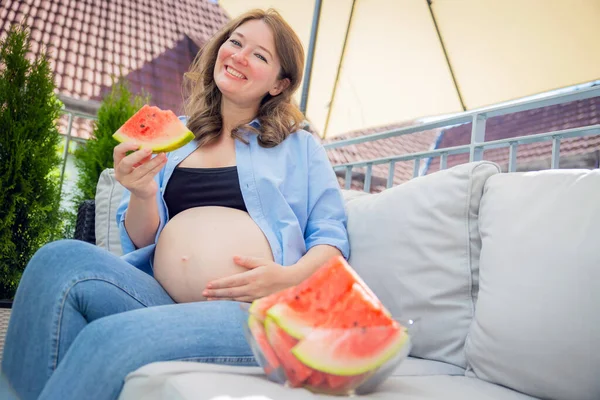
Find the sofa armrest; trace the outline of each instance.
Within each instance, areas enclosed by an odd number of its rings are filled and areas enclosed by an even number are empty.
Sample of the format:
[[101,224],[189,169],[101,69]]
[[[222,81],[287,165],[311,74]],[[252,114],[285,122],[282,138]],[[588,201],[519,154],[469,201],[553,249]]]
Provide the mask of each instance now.
[[96,245],[95,228],[95,200],[86,200],[81,203],[78,209],[76,224],[74,235],[74,239],[84,241]]

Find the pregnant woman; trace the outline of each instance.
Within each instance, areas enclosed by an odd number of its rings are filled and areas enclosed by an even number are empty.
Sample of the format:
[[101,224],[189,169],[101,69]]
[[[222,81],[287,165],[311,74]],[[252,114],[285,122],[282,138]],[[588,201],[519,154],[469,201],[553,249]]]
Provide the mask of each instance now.
[[304,53],[298,37],[276,12],[255,10],[232,21],[208,42],[186,76],[190,86],[184,121],[197,138],[179,150],[154,156],[132,144],[120,144],[114,148],[115,177],[127,189],[117,215],[125,255],[121,258],[88,243],[68,240],[49,243],[36,253],[24,272],[15,299],[3,354],[0,393],[1,399],[117,399],[127,374],[149,362],[183,360],[241,365],[256,365],[243,334],[244,315],[239,302],[248,302],[302,281],[333,255],[348,257],[349,248],[344,207],[337,180],[322,146],[308,133],[298,128],[303,116],[290,101],[302,78]]

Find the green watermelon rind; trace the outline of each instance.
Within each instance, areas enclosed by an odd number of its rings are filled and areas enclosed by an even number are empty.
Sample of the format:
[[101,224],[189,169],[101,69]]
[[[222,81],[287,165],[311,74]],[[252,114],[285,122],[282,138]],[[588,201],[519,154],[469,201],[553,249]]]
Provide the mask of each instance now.
[[312,331],[313,327],[307,324],[307,315],[295,311],[285,303],[278,303],[268,309],[266,315],[272,319],[277,325],[289,335],[300,340],[307,336]]
[[[152,144],[152,142],[136,141],[145,147],[149,147],[153,153],[170,152],[178,149],[184,146],[193,140],[194,140],[195,136],[191,131],[187,130],[185,134],[180,137],[165,144]],[[113,136],[115,140],[121,143],[127,142],[131,141],[129,137],[125,134],[119,131],[117,131]]]
[[374,355],[368,360],[363,357],[359,359],[344,359],[339,356],[335,358],[327,355],[333,353],[334,349],[334,345],[331,340],[327,340],[327,335],[336,335],[335,330],[321,330],[317,329],[298,343],[291,351],[303,364],[318,371],[340,376],[353,376],[358,375],[376,370],[382,366],[400,352],[403,347],[409,344],[410,338],[405,328],[398,329],[398,337],[389,344],[386,348]]
[[[299,387],[311,374],[310,368],[304,365],[299,359],[295,358],[291,350],[280,348],[283,343],[283,339],[278,331],[284,331],[279,327],[275,321],[268,317],[267,316],[264,326],[267,338],[272,348],[279,359],[281,366],[285,371],[287,367],[291,366],[290,361],[295,367],[298,381],[293,380],[296,379],[291,376],[287,376],[288,381],[292,384],[293,387]],[[286,371],[286,376],[289,371]]]

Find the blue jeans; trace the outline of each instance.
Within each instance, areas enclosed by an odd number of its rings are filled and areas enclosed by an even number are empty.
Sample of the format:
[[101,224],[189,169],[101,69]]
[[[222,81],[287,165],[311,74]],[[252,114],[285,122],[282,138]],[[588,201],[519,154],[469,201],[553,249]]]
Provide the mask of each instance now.
[[222,301],[176,304],[155,279],[105,250],[81,241],[63,240],[44,245],[33,257],[24,272],[16,294],[5,343],[0,384],[0,398],[35,399],[114,399],[118,397],[127,374],[148,363],[157,361],[182,360],[239,365],[257,365],[244,337],[242,326],[245,316],[238,303]]

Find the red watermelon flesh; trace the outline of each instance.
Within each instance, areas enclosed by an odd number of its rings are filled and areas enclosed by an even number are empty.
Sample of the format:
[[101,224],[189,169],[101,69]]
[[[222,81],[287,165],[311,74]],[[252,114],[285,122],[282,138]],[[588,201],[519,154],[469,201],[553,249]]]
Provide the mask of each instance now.
[[335,304],[328,314],[329,318],[324,323],[318,326],[325,328],[350,328],[380,326],[389,326],[397,324],[388,314],[382,305],[368,294],[361,285],[354,284],[350,290],[339,302]]
[[381,303],[370,297],[360,284],[355,283],[329,310],[309,310],[304,309],[298,310],[288,303],[280,302],[269,309],[268,315],[276,321],[279,326],[292,336],[298,339],[302,339],[311,332],[314,327],[340,329],[377,326],[390,326],[397,324],[388,314]]
[[248,324],[253,337],[259,347],[264,358],[267,364],[264,368],[266,374],[270,374],[280,366],[280,362],[269,342],[263,324],[256,318],[250,314],[248,321]]
[[298,340],[290,336],[277,326],[272,319],[268,318],[265,321],[265,330],[270,344],[280,361],[291,387],[299,387],[311,376],[312,369],[301,363],[291,352],[292,348],[297,345]]
[[172,151],[183,146],[195,138],[195,136],[171,110],[164,111],[157,107],[145,105],[122,125],[113,136],[119,142],[130,142],[135,143],[145,148],[149,148],[155,153]]
[[295,310],[300,311],[320,312],[329,310],[344,294],[357,281],[354,273],[342,257],[335,257],[322,266],[312,275],[300,284],[255,301],[250,308],[250,312],[259,315],[264,315],[273,305],[281,303],[286,303]]
[[327,311],[355,284],[360,285],[373,299],[377,299],[370,289],[349,265],[342,256],[337,256],[332,258],[323,265],[308,278],[296,286],[294,301],[290,301],[289,305],[297,311]]
[[[267,309],[267,314],[276,320],[279,325],[289,334],[298,339],[303,338],[312,327],[320,326],[331,320],[332,316],[340,313],[332,314],[332,308],[341,309],[344,313],[349,304],[341,301],[349,292],[354,291],[360,292],[360,296],[356,296],[353,301],[370,304],[372,309],[376,309],[380,319],[390,321],[389,313],[381,304],[378,299],[342,257],[338,256],[331,259],[306,280],[288,292],[286,296],[272,302],[272,306]],[[291,323],[282,321],[282,314],[291,319]],[[355,312],[355,319],[362,319],[359,312]]]
[[288,299],[290,293],[295,290],[295,287],[291,287],[283,290],[253,301],[248,311],[251,315],[255,316],[258,320],[264,323],[268,309],[279,302],[284,301]]
[[326,384],[327,383],[325,373],[315,370],[313,370],[309,378],[307,379],[306,384],[313,387],[317,388],[321,387],[322,384]]

